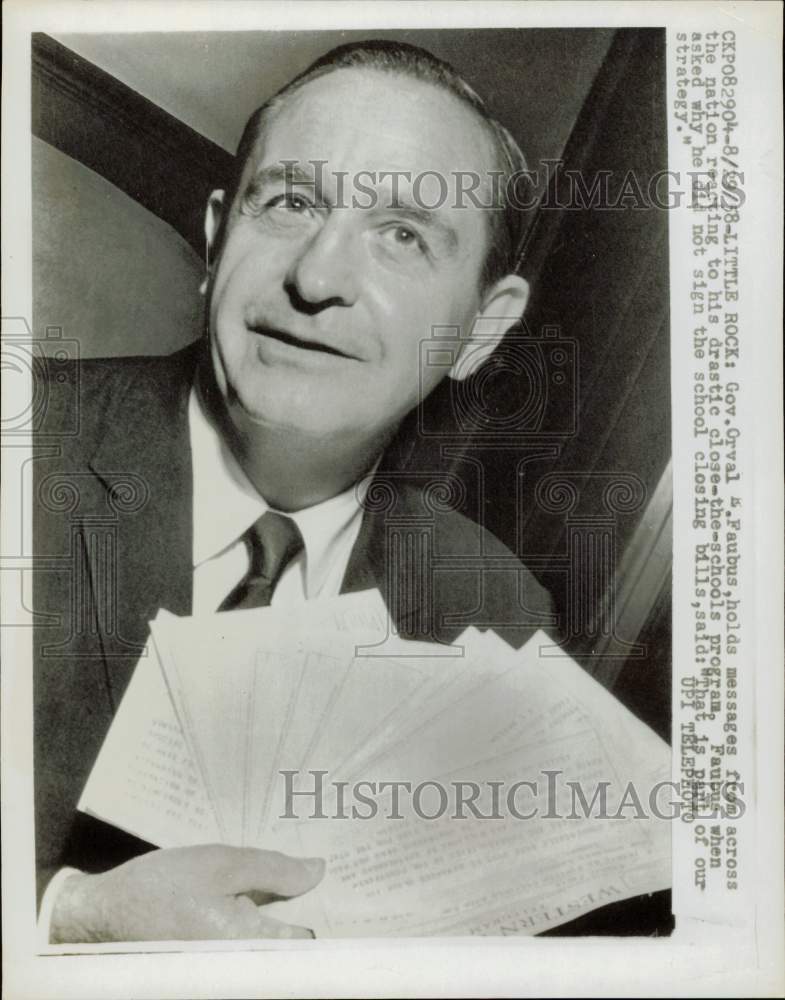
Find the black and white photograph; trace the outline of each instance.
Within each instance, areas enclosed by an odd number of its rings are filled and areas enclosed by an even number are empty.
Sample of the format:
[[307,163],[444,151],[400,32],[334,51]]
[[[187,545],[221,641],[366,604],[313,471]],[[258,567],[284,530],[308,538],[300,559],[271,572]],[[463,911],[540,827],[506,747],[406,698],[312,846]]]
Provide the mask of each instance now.
[[[14,801],[12,893],[45,988],[15,966],[16,996],[188,996],[203,961],[247,963],[249,980],[204,979],[209,995],[481,995],[550,995],[574,973],[574,996],[627,989],[658,996],[668,982],[624,971],[625,951],[653,969],[663,948],[694,949],[698,980],[737,937],[761,965],[746,977],[752,996],[773,996],[782,961],[754,945],[763,906],[753,871],[782,833],[781,798],[762,802],[761,747],[776,745],[782,668],[764,673],[754,652],[783,611],[756,560],[768,545],[758,529],[782,484],[759,486],[759,450],[782,426],[756,427],[754,382],[767,367],[752,339],[762,309],[782,311],[779,288],[756,285],[750,241],[774,219],[761,212],[748,97],[749,51],[709,4],[685,4],[683,32],[660,5],[625,21],[621,5],[518,4],[518,17],[487,18],[380,16],[395,5],[302,4],[303,18],[277,4],[169,5],[71,3],[73,18],[30,17],[17,34],[29,101],[15,100],[14,136],[28,174],[9,216],[28,218],[18,267],[27,283],[3,298],[3,377],[13,389],[4,408],[4,763],[18,761],[4,792],[4,826]],[[349,972],[348,955],[402,964],[431,945],[405,980]],[[735,4],[748,13],[782,31],[774,4]],[[87,989],[73,978],[81,961],[104,971]],[[781,346],[770,341],[768,377],[781,379]],[[723,977],[682,995],[728,995]],[[781,170],[781,120],[765,184]],[[495,961],[497,980],[458,969]],[[581,985],[577,957],[589,950],[594,972]],[[781,58],[766,45],[766,72]]]

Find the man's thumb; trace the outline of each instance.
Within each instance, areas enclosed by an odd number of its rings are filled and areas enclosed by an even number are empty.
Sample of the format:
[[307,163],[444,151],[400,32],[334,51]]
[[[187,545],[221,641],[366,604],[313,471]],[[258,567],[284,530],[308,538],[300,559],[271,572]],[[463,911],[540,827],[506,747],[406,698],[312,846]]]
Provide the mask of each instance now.
[[298,858],[278,852],[251,848],[236,848],[236,860],[227,871],[222,890],[227,893],[247,895],[256,902],[265,902],[270,895],[288,897],[299,895],[315,887],[321,880],[325,871],[325,861],[320,858]]

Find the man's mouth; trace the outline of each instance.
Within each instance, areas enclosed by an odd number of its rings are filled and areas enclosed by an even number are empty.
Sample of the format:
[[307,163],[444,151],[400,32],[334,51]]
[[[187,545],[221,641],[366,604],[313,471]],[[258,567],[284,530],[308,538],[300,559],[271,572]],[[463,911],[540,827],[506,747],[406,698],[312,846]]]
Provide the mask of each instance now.
[[248,329],[256,334],[264,336],[296,348],[321,353],[347,358],[352,356],[326,343],[297,337],[289,333],[262,325],[248,324]]

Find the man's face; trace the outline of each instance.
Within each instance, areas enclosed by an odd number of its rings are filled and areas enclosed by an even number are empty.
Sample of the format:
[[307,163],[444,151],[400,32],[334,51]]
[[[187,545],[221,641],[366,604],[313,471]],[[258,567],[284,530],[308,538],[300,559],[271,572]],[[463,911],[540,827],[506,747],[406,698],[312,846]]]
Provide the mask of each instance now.
[[[437,325],[457,327],[468,337],[480,303],[480,275],[487,248],[487,220],[481,207],[456,205],[456,169],[471,169],[485,175],[492,165],[491,146],[479,122],[454,97],[422,82],[362,69],[343,69],[306,84],[273,114],[246,165],[214,273],[209,307],[212,355],[217,378],[235,424],[286,429],[315,439],[367,442],[382,440],[442,377],[437,369],[419,370],[420,345]],[[372,185],[367,172],[410,172],[412,179],[427,171],[442,175],[447,189],[430,174],[416,190],[399,174],[397,204],[392,204],[393,179]],[[283,162],[297,165],[287,178],[281,168]],[[421,209],[438,201],[444,202],[430,212]],[[326,161],[318,174],[312,161]],[[373,189],[374,195],[364,194],[358,185]]]

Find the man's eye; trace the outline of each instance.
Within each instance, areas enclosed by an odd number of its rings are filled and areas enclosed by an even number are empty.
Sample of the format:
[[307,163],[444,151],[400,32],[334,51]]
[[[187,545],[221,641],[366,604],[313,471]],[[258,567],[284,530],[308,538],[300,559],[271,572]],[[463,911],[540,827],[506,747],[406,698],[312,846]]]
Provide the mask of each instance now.
[[425,253],[425,246],[423,241],[419,234],[408,226],[397,225],[388,229],[388,234],[396,246],[405,249],[418,250]]
[[291,193],[287,193],[276,196],[267,203],[267,207],[270,208],[301,214],[308,212],[314,206],[303,196]]

